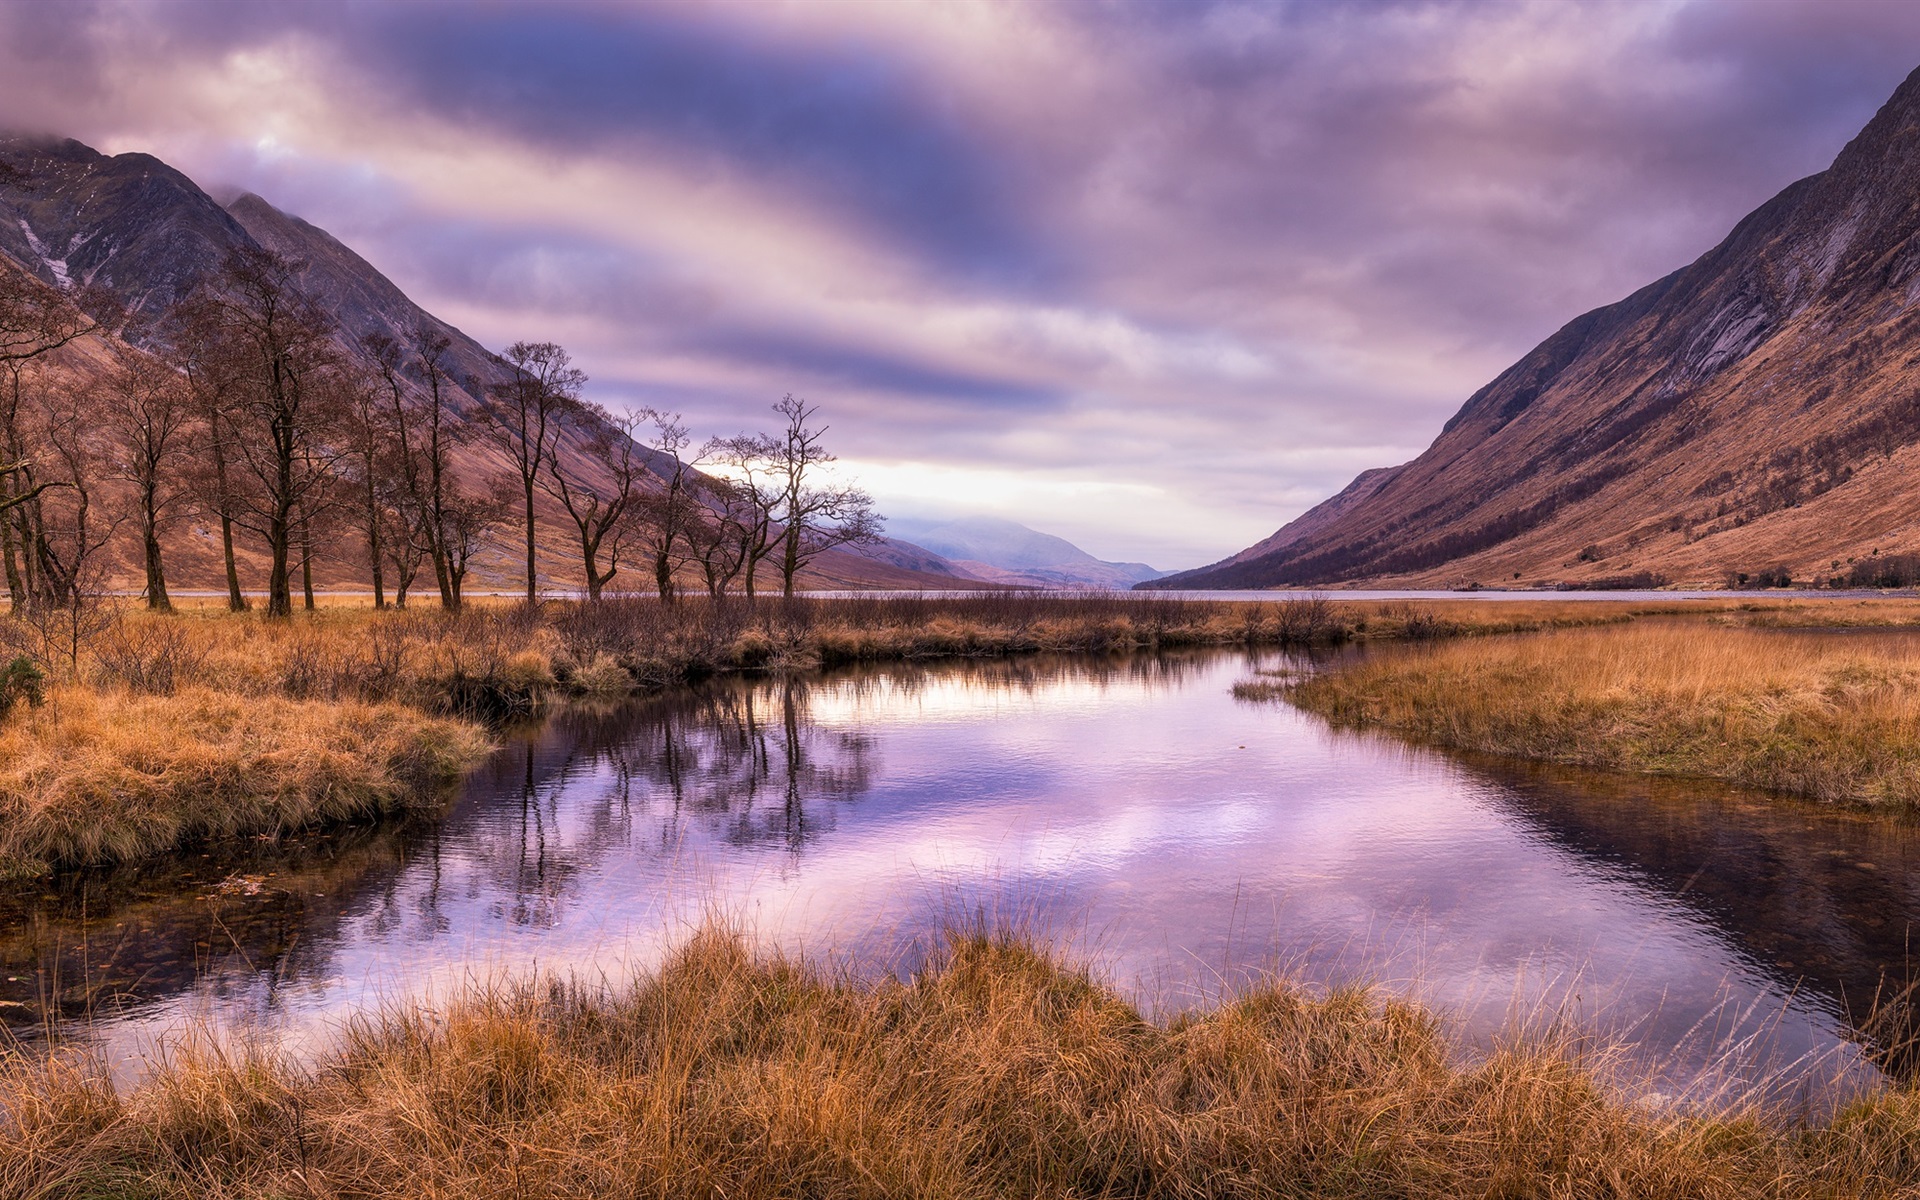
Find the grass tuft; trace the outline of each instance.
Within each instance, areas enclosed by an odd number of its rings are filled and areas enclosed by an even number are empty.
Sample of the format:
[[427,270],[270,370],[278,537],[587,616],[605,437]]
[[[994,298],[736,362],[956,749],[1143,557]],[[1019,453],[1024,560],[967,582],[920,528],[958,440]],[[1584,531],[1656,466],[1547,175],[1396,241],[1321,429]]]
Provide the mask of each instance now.
[[1435,745],[1635,772],[1709,777],[1830,802],[1910,808],[1920,803],[1920,642],[1763,630],[1695,623],[1658,623],[1513,637],[1465,640],[1368,656],[1344,667],[1312,675],[1284,689],[1285,697],[1341,726],[1384,729]]
[[277,834],[301,827],[379,815],[435,800],[441,788],[484,757],[489,745],[479,728],[393,703],[296,701],[280,697],[245,697],[194,686],[159,698],[69,686],[56,689],[43,705],[0,723],[0,859],[15,875],[76,864],[135,860],[208,838],[241,834]]
[[1320,995],[1283,982],[1253,990],[1212,1010],[1156,1025],[1082,971],[1014,939],[964,935],[911,981],[865,982],[754,952],[736,937],[708,930],[651,976],[615,989],[553,982],[473,988],[438,1007],[396,1007],[350,1025],[338,1050],[314,1065],[198,1041],[175,1053],[135,1090],[116,1089],[85,1059],[12,1060],[0,1069],[0,1194],[25,1197],[515,1196],[944,1197],[1836,1197],[1909,1195],[1920,1183],[1920,1097],[1902,1089],[1869,1096],[1822,1125],[1770,1119],[1758,1111],[1709,1116],[1657,1111],[1625,1101],[1553,1043],[1513,1043],[1470,1063],[1453,1050],[1430,1012],[1356,988]]

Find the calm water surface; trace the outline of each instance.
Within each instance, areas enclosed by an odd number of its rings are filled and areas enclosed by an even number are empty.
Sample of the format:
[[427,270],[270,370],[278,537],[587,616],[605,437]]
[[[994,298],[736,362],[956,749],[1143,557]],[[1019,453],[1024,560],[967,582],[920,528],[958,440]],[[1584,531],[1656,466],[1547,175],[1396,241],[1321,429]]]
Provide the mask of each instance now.
[[384,999],[535,969],[620,977],[653,963],[707,914],[721,912],[782,945],[880,970],[909,969],[946,924],[978,915],[1018,923],[1095,961],[1105,976],[1160,1012],[1204,1002],[1276,967],[1318,983],[1374,980],[1439,1005],[1478,1044],[1515,1021],[1565,1019],[1631,1043],[1675,1090],[1720,1088],[1769,1074],[1805,1090],[1907,1067],[1902,1005],[1867,1019],[1877,987],[1907,980],[1908,930],[1920,916],[1920,841],[1908,824],[1825,813],[1692,783],[1632,779],[1442,755],[1377,737],[1341,734],[1287,705],[1236,702],[1233,682],[1297,660],[1223,652],[1170,657],[1040,659],[868,670],[818,677],[724,681],[603,712],[570,711],[510,740],[441,821],[270,844],[245,843],[139,870],[75,875],[46,890],[0,896],[0,1013],[23,1031],[59,1020],[130,1065],[190,1018],[210,1017],[302,1045],[325,1037],[343,1015]]

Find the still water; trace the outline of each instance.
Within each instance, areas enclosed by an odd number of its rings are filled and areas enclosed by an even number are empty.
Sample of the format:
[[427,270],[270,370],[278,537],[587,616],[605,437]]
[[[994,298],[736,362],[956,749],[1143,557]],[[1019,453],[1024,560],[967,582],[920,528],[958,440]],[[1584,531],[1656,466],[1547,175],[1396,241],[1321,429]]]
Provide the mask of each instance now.
[[58,1022],[135,1070],[159,1040],[199,1018],[299,1045],[321,1043],[342,1016],[380,1001],[538,969],[617,979],[652,963],[714,913],[782,946],[876,971],[905,970],[956,920],[1016,923],[1082,957],[1147,1007],[1163,1013],[1204,1003],[1277,969],[1315,984],[1374,981],[1439,1006],[1473,1046],[1522,1021],[1562,1021],[1628,1043],[1668,1090],[1703,1095],[1764,1077],[1803,1093],[1907,1067],[1903,1006],[1868,1020],[1877,988],[1907,980],[1908,930],[1920,915],[1920,837],[1904,823],[1827,813],[1689,782],[1624,778],[1445,755],[1338,731],[1285,704],[1235,701],[1230,685],[1264,668],[1311,669],[1303,659],[1219,653],[912,665],[817,676],[725,680],[600,712],[571,710],[513,736],[441,819],[271,844],[246,842],[141,869],[88,874],[0,899],[0,1014],[24,1033]]

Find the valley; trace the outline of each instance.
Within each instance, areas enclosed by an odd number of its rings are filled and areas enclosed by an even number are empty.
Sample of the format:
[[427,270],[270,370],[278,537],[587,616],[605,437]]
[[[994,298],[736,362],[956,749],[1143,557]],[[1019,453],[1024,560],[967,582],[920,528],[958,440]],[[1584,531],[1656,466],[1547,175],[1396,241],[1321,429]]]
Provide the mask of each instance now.
[[121,3],[0,6],[0,1196],[36,1200],[345,1197],[953,1197],[1835,1200],[1920,1196],[1920,831],[1920,9],[1832,4],[941,4]]

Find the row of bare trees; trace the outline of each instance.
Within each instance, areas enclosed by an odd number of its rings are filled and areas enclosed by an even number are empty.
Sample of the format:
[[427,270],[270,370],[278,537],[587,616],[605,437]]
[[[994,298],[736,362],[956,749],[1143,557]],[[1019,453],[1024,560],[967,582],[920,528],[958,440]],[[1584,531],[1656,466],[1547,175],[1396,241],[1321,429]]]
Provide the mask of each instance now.
[[475,558],[519,524],[528,599],[538,596],[542,514],[565,513],[586,596],[599,600],[630,565],[669,603],[685,579],[698,579],[710,594],[755,593],[769,568],[791,596],[798,573],[828,548],[877,539],[880,524],[864,491],[833,480],[816,407],[789,395],[774,407],[783,428],[696,444],[679,414],[648,409],[616,414],[582,396],[586,377],[556,343],[518,342],[494,359],[490,381],[457,376],[451,339],[430,321],[400,337],[377,333],[351,345],[299,285],[304,264],[252,246],[233,252],[213,281],[154,321],[132,325],[104,297],[67,295],[17,271],[0,274],[0,555],[14,612],[72,604],[104,569],[100,551],[131,525],[141,548],[147,604],[168,609],[167,534],[187,523],[219,552],[230,608],[248,608],[237,544],[250,538],[268,560],[267,614],[291,615],[296,583],[311,609],[315,558],[358,544],[378,607],[405,606],[417,587],[433,586],[443,607],[458,610]]

